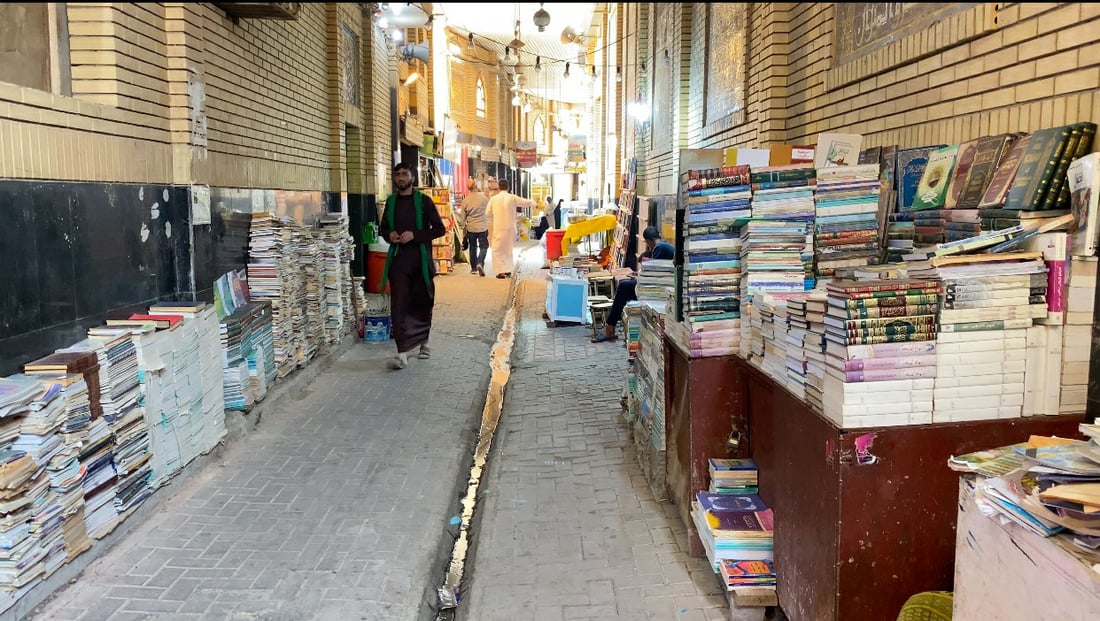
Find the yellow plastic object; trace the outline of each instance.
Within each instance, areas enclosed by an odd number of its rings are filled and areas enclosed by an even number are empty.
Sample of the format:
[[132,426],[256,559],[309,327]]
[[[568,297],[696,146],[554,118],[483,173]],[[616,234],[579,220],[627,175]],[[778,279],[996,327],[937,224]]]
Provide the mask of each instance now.
[[567,227],[561,241],[562,256],[568,256],[567,249],[569,245],[580,242],[583,238],[593,234],[604,233],[614,230],[618,224],[615,215],[603,215],[601,216],[595,216],[582,221],[571,224]]

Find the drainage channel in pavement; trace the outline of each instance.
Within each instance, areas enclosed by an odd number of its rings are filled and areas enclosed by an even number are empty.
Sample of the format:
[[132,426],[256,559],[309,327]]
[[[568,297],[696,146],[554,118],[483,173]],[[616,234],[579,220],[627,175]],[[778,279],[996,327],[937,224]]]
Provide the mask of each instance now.
[[451,553],[449,567],[442,586],[437,591],[439,596],[437,621],[452,621],[455,617],[457,608],[462,599],[463,580],[467,569],[466,563],[470,542],[470,528],[476,507],[482,478],[486,473],[486,465],[492,441],[502,413],[505,389],[511,373],[510,359],[516,335],[519,277],[511,290],[508,310],[505,315],[502,327],[492,348],[490,356],[491,375],[466,493],[461,502],[462,508],[460,516],[459,533]]

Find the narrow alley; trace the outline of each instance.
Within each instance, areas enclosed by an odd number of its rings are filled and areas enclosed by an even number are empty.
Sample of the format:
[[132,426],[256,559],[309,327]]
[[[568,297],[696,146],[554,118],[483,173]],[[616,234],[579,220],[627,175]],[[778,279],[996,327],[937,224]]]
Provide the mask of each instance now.
[[[510,281],[471,276],[460,266],[455,274],[439,278],[432,361],[416,361],[400,374],[384,369],[392,344],[358,343],[256,429],[182,487],[145,522],[87,569],[81,579],[36,611],[36,620],[230,619],[235,620],[403,620],[435,618],[439,587],[449,554],[489,376],[489,351],[504,316]],[[681,552],[685,533],[665,502],[654,500],[642,478],[618,411],[626,356],[620,343],[591,344],[588,326],[548,328],[542,317],[544,290],[541,249],[527,251],[517,286],[520,321],[505,404],[475,514],[457,618],[475,620],[538,619],[720,619],[726,612],[724,598],[705,562]]]

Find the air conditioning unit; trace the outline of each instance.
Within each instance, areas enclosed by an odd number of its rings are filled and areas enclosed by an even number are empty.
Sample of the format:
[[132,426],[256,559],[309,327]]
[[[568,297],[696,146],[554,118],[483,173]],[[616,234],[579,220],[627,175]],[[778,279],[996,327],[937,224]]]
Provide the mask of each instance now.
[[296,20],[300,11],[301,3],[276,3],[242,2],[240,3],[214,3],[214,5],[223,11],[231,18],[263,19]]

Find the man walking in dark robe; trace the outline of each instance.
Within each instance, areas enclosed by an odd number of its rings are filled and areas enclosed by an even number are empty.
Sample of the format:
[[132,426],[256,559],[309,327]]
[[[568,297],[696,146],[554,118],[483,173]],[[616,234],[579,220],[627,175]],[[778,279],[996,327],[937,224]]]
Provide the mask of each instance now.
[[387,364],[392,369],[405,369],[409,357],[418,346],[418,358],[430,359],[429,340],[434,303],[434,290],[435,265],[432,256],[432,240],[444,236],[446,231],[437,209],[430,197],[412,188],[413,177],[410,166],[402,162],[393,167],[393,179],[397,191],[386,199],[380,230],[381,236],[391,244],[381,282],[383,289],[388,279],[390,285],[391,329],[399,354]]

